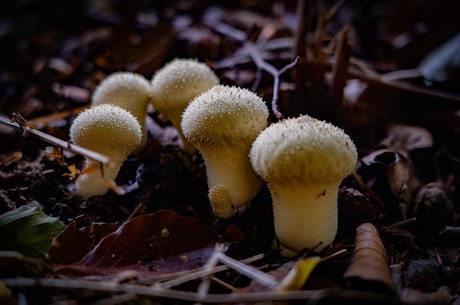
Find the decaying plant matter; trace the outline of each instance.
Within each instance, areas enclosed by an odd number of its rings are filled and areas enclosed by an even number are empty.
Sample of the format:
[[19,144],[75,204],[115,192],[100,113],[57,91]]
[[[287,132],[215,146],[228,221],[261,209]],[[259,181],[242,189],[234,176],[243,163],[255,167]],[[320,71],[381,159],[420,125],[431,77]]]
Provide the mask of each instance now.
[[[29,257],[11,242],[1,242],[0,261],[0,302],[12,303],[25,299],[30,303],[118,303],[145,304],[166,302],[287,304],[291,302],[331,304],[453,304],[458,303],[460,202],[458,136],[460,96],[458,90],[458,34],[460,26],[451,2],[425,1],[368,2],[342,1],[227,1],[208,7],[204,1],[106,1],[103,6],[90,2],[56,3],[52,13],[39,10],[42,1],[22,1],[6,4],[1,20],[2,66],[0,81],[0,212],[15,211],[27,206],[59,219],[66,227],[53,243],[44,260]],[[226,162],[233,131],[240,136],[246,131],[271,126],[305,116],[328,122],[346,132],[356,148],[358,162],[351,174],[336,181],[333,187],[314,192],[319,199],[335,193],[332,208],[338,219],[327,237],[319,236],[311,244],[300,239],[304,212],[295,214],[288,230],[297,240],[289,257],[279,250],[289,242],[277,232],[274,204],[280,194],[256,176],[254,186],[246,188],[248,174],[235,179],[236,163]],[[224,132],[212,125],[212,140],[222,137],[217,148],[226,172],[212,194],[244,194],[239,196],[221,196],[230,204],[217,214],[207,190],[216,176],[206,168],[206,155],[180,145],[182,107],[174,120],[153,99],[149,80],[176,58],[201,64],[211,75],[200,89],[189,79],[194,97],[217,85],[245,89],[267,105],[258,126],[248,123],[254,114],[239,107],[235,116],[243,121],[233,126],[224,117]],[[69,142],[69,128],[94,99],[106,105],[138,100],[139,109],[124,107],[137,118],[142,142],[124,161],[114,160],[112,147],[105,154]],[[82,197],[71,192],[77,178],[90,173],[99,173],[105,192]],[[125,80],[108,91],[96,88],[117,75],[136,76],[140,83],[132,84]],[[267,160],[281,154],[284,142],[278,139],[263,151]],[[284,175],[285,182],[303,171],[304,159],[300,159]],[[23,232],[41,232],[41,225],[26,218]],[[185,93],[183,78],[169,87],[169,94]],[[331,172],[317,158],[313,165],[327,178]],[[119,161],[116,176],[106,177],[115,161]],[[98,136],[96,143],[107,144],[108,137]],[[248,150],[238,158],[247,162],[250,158]],[[221,117],[223,113],[205,115],[208,120]],[[279,137],[290,138],[295,135],[287,130]],[[232,143],[247,148],[251,141]],[[19,237],[26,244],[35,240]],[[193,98],[185,97],[186,107]],[[332,150],[323,153],[329,158]]]

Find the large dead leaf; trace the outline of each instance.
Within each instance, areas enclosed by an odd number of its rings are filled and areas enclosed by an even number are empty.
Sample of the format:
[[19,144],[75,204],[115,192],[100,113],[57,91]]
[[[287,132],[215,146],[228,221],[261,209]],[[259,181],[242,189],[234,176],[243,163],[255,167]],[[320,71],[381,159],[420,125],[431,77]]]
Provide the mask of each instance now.
[[[76,224],[70,224],[63,235],[59,237],[59,246],[55,245],[50,254],[48,262],[56,264],[56,272],[62,274],[108,275],[128,270],[135,271],[137,276],[145,280],[163,274],[196,268],[206,261],[214,248],[214,244],[221,241],[218,235],[209,227],[202,223],[197,218],[182,216],[170,210],[161,210],[152,214],[141,215],[130,220],[115,230],[112,226],[105,227],[93,226],[89,229],[83,231],[76,228]],[[110,231],[104,238],[99,237],[103,231]],[[84,249],[88,250],[85,255],[78,255]],[[74,256],[70,251],[75,245]],[[84,243],[83,248],[76,245]],[[68,260],[67,256],[73,258]],[[98,244],[94,244],[99,239]]]
[[115,224],[109,223],[93,223],[85,227],[81,228],[78,227],[77,222],[74,221],[67,225],[63,232],[54,239],[50,250],[47,257],[47,262],[53,264],[68,264],[73,263],[79,260],[84,256],[98,244],[102,238],[116,230],[119,227]]
[[95,267],[124,266],[144,262],[148,262],[163,258],[169,257],[204,247],[221,241],[215,232],[195,218],[182,216],[172,211],[162,210],[152,214],[142,215],[134,218],[123,224],[119,229],[103,238],[99,244],[79,261],[78,264]]

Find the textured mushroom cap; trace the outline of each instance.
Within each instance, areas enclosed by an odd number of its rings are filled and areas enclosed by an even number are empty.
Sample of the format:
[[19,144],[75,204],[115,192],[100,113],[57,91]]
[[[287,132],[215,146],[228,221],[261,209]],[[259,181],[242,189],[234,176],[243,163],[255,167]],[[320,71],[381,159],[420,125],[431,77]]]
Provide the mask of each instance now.
[[115,72],[104,78],[94,91],[92,97],[92,105],[105,104],[112,104],[123,108],[129,111],[136,116],[141,115],[142,117],[141,124],[144,120],[143,116],[146,114],[146,108],[151,96],[151,87],[149,81],[142,76],[142,75],[130,72]]
[[136,118],[128,111],[120,107],[109,104],[101,104],[88,109],[79,114],[75,119],[70,129],[70,137],[73,143],[78,145],[107,155],[118,160],[123,160],[135,149],[142,139],[141,127]]
[[183,113],[181,125],[184,134],[187,139],[198,148],[209,145],[213,146],[217,145],[226,144],[235,146],[240,144],[249,145],[267,125],[268,114],[268,109],[264,101],[254,93],[249,90],[237,87],[232,87],[221,85],[217,85],[198,96],[193,100]]
[[287,119],[271,125],[261,132],[254,142],[250,152],[251,163],[256,173],[260,175],[268,184],[321,183],[339,182],[352,171],[357,161],[357,153],[355,145],[347,134],[341,129],[329,123],[305,116],[292,119]]
[[151,99],[151,86],[149,81],[142,76],[142,75],[130,72],[116,72],[107,76],[96,88],[92,96],[92,105],[109,104],[119,106],[127,110],[135,116],[141,126],[143,138],[136,149],[132,154],[137,154],[143,149],[147,140],[146,118],[147,112],[147,106]]
[[203,92],[218,84],[219,80],[213,71],[205,64],[192,59],[174,59],[157,71],[151,81],[153,98],[152,103],[157,111],[163,113],[172,120],[172,116],[177,116],[180,121],[180,116],[191,100],[198,95]]

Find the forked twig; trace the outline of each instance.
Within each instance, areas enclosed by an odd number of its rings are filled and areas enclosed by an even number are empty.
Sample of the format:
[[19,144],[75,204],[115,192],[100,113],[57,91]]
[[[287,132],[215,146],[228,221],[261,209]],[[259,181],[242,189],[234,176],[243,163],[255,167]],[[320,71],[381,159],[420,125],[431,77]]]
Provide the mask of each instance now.
[[273,90],[273,94],[271,104],[271,108],[274,115],[278,120],[282,119],[284,116],[280,111],[278,105],[280,80],[280,76],[284,73],[296,67],[300,58],[298,56],[290,63],[280,69],[277,68],[262,58],[258,46],[254,43],[248,40],[247,35],[243,32],[227,24],[217,20],[215,18],[209,19],[205,18],[204,22],[210,27],[221,34],[229,37],[241,43],[243,47],[248,53],[254,62],[258,69],[265,71],[272,75],[274,79]]

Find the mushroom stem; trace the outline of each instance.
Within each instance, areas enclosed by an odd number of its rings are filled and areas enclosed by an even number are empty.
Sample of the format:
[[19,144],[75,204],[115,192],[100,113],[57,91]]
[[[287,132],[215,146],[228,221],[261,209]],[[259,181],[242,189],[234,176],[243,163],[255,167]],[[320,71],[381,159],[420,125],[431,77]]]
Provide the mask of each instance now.
[[207,166],[206,171],[209,191],[208,196],[213,209],[214,214],[218,217],[227,218],[238,212],[244,211],[245,206],[248,202],[248,198],[253,198],[262,187],[262,182],[253,171],[248,157],[249,149],[238,147],[227,147],[218,152],[199,149]]
[[82,171],[83,173],[79,175],[75,181],[75,188],[80,190],[80,194],[83,199],[87,199],[90,197],[105,194],[110,188],[106,185],[101,183],[100,181],[108,180],[113,181],[115,180],[119,172],[124,160],[120,160],[118,158],[111,156],[115,162],[111,162],[110,164],[104,165],[96,161],[89,159],[85,160],[84,166]]
[[301,249],[306,248],[320,250],[333,242],[337,231],[337,207],[338,189],[339,183],[331,185],[291,185],[288,187],[281,185],[268,185],[272,196],[275,230],[283,254],[287,256],[291,256],[297,253]]

